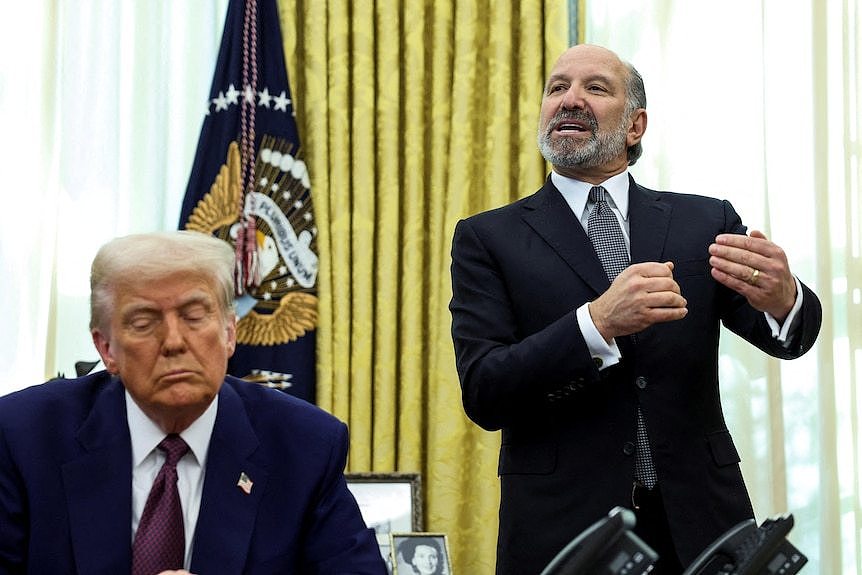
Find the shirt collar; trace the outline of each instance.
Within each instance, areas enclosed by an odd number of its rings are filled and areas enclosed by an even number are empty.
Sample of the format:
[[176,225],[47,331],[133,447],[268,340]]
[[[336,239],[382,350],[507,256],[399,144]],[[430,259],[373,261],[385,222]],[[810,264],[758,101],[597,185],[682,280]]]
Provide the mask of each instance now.
[[[589,191],[594,184],[566,177],[552,171],[551,180],[555,187],[559,190],[570,207],[578,217],[583,214],[587,203]],[[600,184],[607,191],[611,198],[610,204],[618,210],[624,221],[628,219],[628,192],[629,184],[628,171],[626,170],[609,178]]]
[[[125,394],[127,415],[132,447],[132,458],[133,468],[138,466],[158,445],[165,438],[165,433],[150,419],[146,415],[135,402],[127,390]],[[189,447],[191,452],[201,467],[205,466],[208,447],[215,422],[218,404],[218,394],[214,399],[203,414],[186,429],[180,435]]]

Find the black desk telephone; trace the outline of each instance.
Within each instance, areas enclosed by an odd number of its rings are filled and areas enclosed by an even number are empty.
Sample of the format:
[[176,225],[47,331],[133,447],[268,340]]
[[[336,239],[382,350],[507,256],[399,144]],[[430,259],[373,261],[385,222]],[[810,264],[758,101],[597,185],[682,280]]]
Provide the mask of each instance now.
[[[742,522],[729,530],[703,551],[685,571],[683,575],[795,575],[807,562],[807,558],[785,538],[794,524],[791,513],[766,520],[758,527],[753,519]],[[609,513],[584,531],[568,544],[542,571],[541,575],[646,575],[652,572],[659,555],[631,531],[635,524],[635,516],[632,511],[616,506]]]
[[807,563],[807,558],[787,540],[786,536],[794,525],[792,514],[786,514],[766,520],[758,527],[753,519],[742,522],[729,530],[701,553],[695,561],[685,570],[684,575],[794,575]]
[[635,516],[632,511],[616,506],[604,517],[585,530],[565,547],[543,571],[541,575],[644,575],[651,572],[658,557],[656,553],[630,530],[635,524]]

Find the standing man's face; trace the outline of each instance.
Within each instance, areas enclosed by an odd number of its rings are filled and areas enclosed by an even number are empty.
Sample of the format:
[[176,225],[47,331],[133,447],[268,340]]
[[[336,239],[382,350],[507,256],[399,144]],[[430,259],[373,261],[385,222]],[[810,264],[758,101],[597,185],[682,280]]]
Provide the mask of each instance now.
[[236,342],[235,319],[231,314],[227,318],[219,305],[218,293],[207,278],[186,273],[177,273],[155,281],[143,281],[132,278],[115,288],[109,329],[105,332],[96,327],[92,333],[94,342],[108,371],[119,376],[137,405],[167,433],[181,431],[203,413],[219,391],[225,376],[229,357],[233,354]]
[[599,174],[605,178],[623,171],[628,165],[627,148],[640,140],[646,125],[646,115],[642,108],[629,115],[626,109],[626,82],[628,70],[618,57],[608,50],[596,46],[580,45],[569,49],[559,58],[546,84],[540,114],[538,143],[543,156],[563,175],[583,178],[587,174]]

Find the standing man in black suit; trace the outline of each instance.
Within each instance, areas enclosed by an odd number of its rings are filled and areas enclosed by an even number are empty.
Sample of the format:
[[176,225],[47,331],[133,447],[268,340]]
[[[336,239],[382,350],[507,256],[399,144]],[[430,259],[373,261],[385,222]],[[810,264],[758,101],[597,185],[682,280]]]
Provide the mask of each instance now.
[[617,505],[636,509],[637,533],[660,554],[659,574],[678,573],[725,530],[754,515],[739,467],[739,457],[722,415],[717,368],[720,323],[772,356],[790,360],[811,349],[820,327],[821,311],[817,296],[791,273],[784,251],[756,230],[745,236],[746,228],[729,202],[701,196],[652,191],[637,184],[627,171],[641,154],[641,141],[648,123],[643,79],[633,67],[605,48],[578,44],[562,54],[548,78],[541,107],[537,144],[554,169],[539,192],[506,206],[470,217],[457,224],[452,247],[452,330],[464,407],[469,417],[486,430],[503,430],[500,458],[501,500],[496,571],[499,575],[537,573],[574,537]]

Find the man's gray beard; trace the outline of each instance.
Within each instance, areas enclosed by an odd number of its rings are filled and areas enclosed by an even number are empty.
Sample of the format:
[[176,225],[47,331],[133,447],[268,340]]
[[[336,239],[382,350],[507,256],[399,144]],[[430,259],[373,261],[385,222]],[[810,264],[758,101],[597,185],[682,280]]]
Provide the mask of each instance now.
[[[597,130],[592,133],[587,141],[582,142],[572,137],[565,137],[558,139],[556,143],[552,141],[551,131],[540,127],[537,140],[539,149],[545,160],[554,166],[573,168],[593,168],[609,163],[618,157],[621,150],[626,150],[626,127],[622,123],[617,129],[610,132],[601,132]],[[548,125],[554,125],[557,120],[552,120]]]

